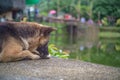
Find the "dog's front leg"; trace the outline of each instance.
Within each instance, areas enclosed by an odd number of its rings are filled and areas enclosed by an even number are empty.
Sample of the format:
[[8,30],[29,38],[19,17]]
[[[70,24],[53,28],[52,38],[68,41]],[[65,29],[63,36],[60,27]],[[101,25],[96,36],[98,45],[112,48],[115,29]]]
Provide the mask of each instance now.
[[25,51],[21,51],[20,54],[19,52],[16,59],[19,60],[27,58],[30,59],[35,60],[36,59],[40,59],[40,56],[35,54],[34,54],[28,50],[23,50]]
[[[1,56],[0,59],[1,62],[11,62],[25,59],[32,59],[33,60],[40,59],[40,56],[35,54],[34,54],[28,50],[23,50],[25,51],[22,51],[18,53],[12,53],[12,55],[8,56],[9,54],[7,56],[3,55],[3,56],[0,55]],[[3,52],[3,54],[4,54],[4,53]],[[15,54],[15,55],[14,56],[14,54]]]

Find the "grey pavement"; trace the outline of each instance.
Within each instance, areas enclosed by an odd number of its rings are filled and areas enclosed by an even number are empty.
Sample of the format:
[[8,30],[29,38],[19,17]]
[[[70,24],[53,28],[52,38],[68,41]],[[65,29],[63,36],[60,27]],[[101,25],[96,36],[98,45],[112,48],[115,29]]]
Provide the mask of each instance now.
[[27,60],[15,62],[5,63],[0,63],[0,80],[120,80],[120,68],[112,67],[96,64],[91,63],[77,60],[73,60],[67,59],[69,60],[56,58],[52,58],[50,59],[32,60]]

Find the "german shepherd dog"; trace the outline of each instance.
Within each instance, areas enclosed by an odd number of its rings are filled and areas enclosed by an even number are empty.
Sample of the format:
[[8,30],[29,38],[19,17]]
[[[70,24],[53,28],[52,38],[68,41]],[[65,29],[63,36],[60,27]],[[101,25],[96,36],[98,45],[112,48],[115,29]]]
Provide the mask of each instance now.
[[56,30],[56,29],[51,27],[36,23],[32,22],[2,22],[4,23],[0,23],[0,62],[5,62],[16,61],[28,58],[31,59],[39,59],[40,57],[45,58],[47,58],[48,52],[48,47],[47,45],[49,40],[50,34],[51,32]]

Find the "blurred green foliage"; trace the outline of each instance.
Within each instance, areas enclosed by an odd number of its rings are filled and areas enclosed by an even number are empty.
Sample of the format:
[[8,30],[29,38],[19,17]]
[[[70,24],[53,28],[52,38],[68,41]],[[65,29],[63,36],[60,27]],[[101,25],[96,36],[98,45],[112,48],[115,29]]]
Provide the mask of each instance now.
[[116,67],[120,67],[120,58],[119,60],[120,56],[120,53],[119,55],[120,49],[120,44],[114,43],[106,43],[102,42],[101,45],[96,47],[96,46],[91,47],[93,48],[89,48],[85,47],[83,51],[81,51],[79,50],[72,53],[70,53],[70,58],[81,60],[89,62],[91,62],[99,64],[107,65]]
[[52,56],[60,58],[68,59],[69,55],[69,53],[60,49],[57,48],[54,44],[50,44],[48,47],[49,52]]
[[93,0],[93,12],[94,18],[98,16],[98,12],[100,12],[101,18],[101,19],[105,17],[111,16],[115,18],[116,19],[120,18],[120,5],[119,7],[120,3],[120,0]]
[[106,17],[105,16],[102,20],[103,27],[104,26],[108,26],[108,21]]
[[119,19],[120,17],[120,0],[41,0],[39,4],[38,5],[39,8],[42,13],[41,15],[43,15],[43,11],[44,12],[48,13],[49,11],[54,9],[55,10],[58,12],[57,14],[58,16],[58,13],[62,12],[63,13],[69,13],[75,17],[77,18],[84,17],[87,19],[91,18],[95,20],[96,21],[100,19],[101,20],[102,18],[103,20],[105,16],[106,17],[108,21],[108,24],[113,25],[115,22],[116,24],[117,19]]
[[115,38],[113,37],[117,38],[120,37],[120,33],[116,32],[100,32],[99,36],[101,37],[110,38]]
[[120,19],[118,19],[116,23],[116,26],[120,26]]

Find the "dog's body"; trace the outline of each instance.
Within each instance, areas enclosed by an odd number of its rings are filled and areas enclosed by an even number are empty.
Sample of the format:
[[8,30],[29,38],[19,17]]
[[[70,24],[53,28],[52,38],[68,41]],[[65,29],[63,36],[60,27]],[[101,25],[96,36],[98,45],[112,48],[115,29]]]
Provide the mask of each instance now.
[[27,58],[34,59],[38,59],[41,57],[38,55],[33,53],[38,53],[41,51],[37,51],[37,48],[42,46],[46,45],[46,42],[47,44],[49,40],[49,36],[50,32],[54,31],[55,29],[51,27],[47,27],[36,23],[30,22],[7,22],[3,23],[0,23],[0,61],[5,62],[21,60]]

